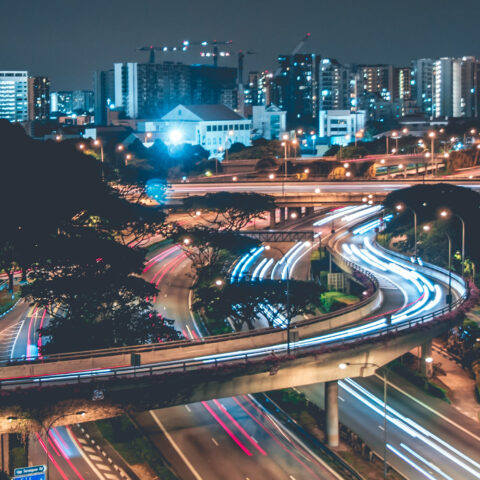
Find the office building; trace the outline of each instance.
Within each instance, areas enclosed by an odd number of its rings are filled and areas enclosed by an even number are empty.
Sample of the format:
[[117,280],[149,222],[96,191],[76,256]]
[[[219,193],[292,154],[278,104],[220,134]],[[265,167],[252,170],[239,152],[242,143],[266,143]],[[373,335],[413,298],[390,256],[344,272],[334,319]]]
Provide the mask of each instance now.
[[278,57],[279,67],[275,74],[274,85],[272,91],[272,102],[282,110],[287,111],[287,120],[288,128],[294,128],[297,126],[316,126],[318,121],[319,99],[319,80],[320,56],[312,53],[309,54],[282,55]]
[[52,92],[50,96],[50,110],[52,114],[69,116],[70,115],[80,115],[94,113],[94,95],[93,91],[81,90],[75,90],[73,91],[62,91]]
[[360,110],[353,114],[350,110],[331,110],[327,111],[323,110],[319,112],[319,134],[320,140],[326,140],[329,144],[342,145],[347,145],[355,139],[355,134],[360,130],[365,128],[366,116],[366,111]]
[[43,76],[36,77],[28,77],[28,104],[29,120],[45,120],[49,118],[50,110],[50,82],[48,78]]
[[28,107],[28,71],[0,71],[0,118],[6,119],[12,122],[24,122],[29,120]]
[[225,148],[229,148],[234,143],[241,143],[248,146],[251,142],[252,125],[250,121],[239,115],[231,109],[224,105],[178,105],[158,120],[139,122],[139,131],[143,133],[152,133],[153,138],[159,138],[168,145],[173,145],[183,143],[189,143],[193,145],[200,145],[210,152],[212,156],[223,155]]

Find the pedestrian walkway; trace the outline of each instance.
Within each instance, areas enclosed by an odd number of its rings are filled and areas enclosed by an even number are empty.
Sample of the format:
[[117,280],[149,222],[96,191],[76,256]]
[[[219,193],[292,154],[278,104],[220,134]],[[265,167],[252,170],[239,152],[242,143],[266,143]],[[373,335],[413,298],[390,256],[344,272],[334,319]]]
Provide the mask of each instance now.
[[480,403],[477,402],[475,395],[475,382],[468,370],[462,368],[460,364],[448,357],[448,356],[439,343],[434,343],[432,350],[433,364],[441,364],[441,369],[445,372],[445,376],[442,375],[437,378],[450,389],[449,396],[453,406],[461,413],[480,423]]

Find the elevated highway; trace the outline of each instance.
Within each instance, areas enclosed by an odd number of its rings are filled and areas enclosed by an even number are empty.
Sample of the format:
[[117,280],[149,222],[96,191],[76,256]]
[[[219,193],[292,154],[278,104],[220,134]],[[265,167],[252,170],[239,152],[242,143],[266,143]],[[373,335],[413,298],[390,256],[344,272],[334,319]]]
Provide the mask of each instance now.
[[190,196],[222,191],[239,192],[253,192],[266,194],[274,196],[279,207],[299,207],[304,206],[311,207],[329,204],[360,204],[367,195],[372,195],[374,203],[381,202],[390,192],[422,183],[433,184],[443,182],[466,187],[480,192],[480,182],[476,180],[445,179],[425,180],[399,180],[381,181],[377,180],[365,181],[339,181],[335,182],[322,180],[312,180],[298,181],[288,180],[284,182],[280,179],[268,182],[262,181],[239,182],[233,181],[206,181],[202,183],[173,183],[168,193],[167,204],[172,206],[181,204],[182,200]]
[[[432,306],[422,315],[411,315],[407,318],[398,317],[391,324],[384,318],[373,318],[353,327],[345,327],[371,312],[379,300],[376,294],[362,303],[363,312],[345,311],[322,322],[308,321],[297,323],[295,331],[298,336],[293,343],[294,352],[286,356],[286,330],[268,329],[169,345],[147,346],[118,350],[91,352],[53,357],[46,361],[4,367],[0,369],[3,412],[7,417],[13,405],[22,405],[34,389],[36,405],[42,405],[54,396],[59,401],[73,401],[88,403],[93,389],[100,384],[107,394],[101,406],[94,404],[100,417],[116,414],[128,404],[146,409],[195,401],[329,381],[348,376],[367,376],[373,372],[374,368],[349,366],[346,370],[338,370],[338,363],[382,365],[436,336],[454,323],[456,319],[441,316],[449,311],[449,307],[433,308],[441,303],[441,298],[424,299],[423,304]],[[443,285],[449,281],[445,271],[433,267],[416,265],[416,270]],[[452,285],[457,296],[453,309],[463,303],[467,293],[461,279],[454,277]],[[130,353],[141,354],[142,367],[130,367]],[[401,258],[394,260],[397,267],[411,269],[409,262]],[[148,399],[143,392],[150,392]],[[345,269],[351,267],[345,262]]]

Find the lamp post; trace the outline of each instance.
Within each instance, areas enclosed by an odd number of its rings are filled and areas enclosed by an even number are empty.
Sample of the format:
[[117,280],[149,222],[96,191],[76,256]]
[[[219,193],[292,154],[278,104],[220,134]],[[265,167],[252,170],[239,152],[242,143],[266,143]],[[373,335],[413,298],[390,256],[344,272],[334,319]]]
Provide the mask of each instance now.
[[462,266],[461,264],[462,273],[462,277],[464,273],[465,251],[465,222],[463,218],[459,215],[455,213],[450,212],[447,210],[443,210],[440,212],[440,216],[445,219],[449,217],[450,215],[453,216],[457,217],[461,222],[462,226],[462,237],[461,256]]
[[[451,265],[452,247],[452,243],[450,235],[446,232],[445,232],[448,242],[448,265],[449,279],[448,290],[447,303],[451,306],[452,302],[451,283],[452,278],[451,275]],[[423,228],[424,231],[429,232],[431,229],[430,225],[424,225]]]
[[[59,420],[71,416],[83,416],[87,413],[84,411],[79,411],[72,414],[63,414],[54,418],[46,427],[42,422],[38,422],[42,427],[45,431],[46,437],[48,442],[49,433],[54,424]],[[47,458],[46,467],[46,480],[50,480],[50,455],[48,451],[48,443],[45,443],[45,449]],[[18,420],[33,420],[30,418],[24,418],[12,416],[6,418],[10,422]]]
[[434,131],[430,131],[428,135],[430,137],[431,141],[431,157],[432,167],[434,167],[435,173],[436,175],[436,166],[434,156],[434,149],[435,137],[436,135]]
[[406,209],[410,210],[413,214],[414,218],[414,257],[417,258],[417,216],[416,211],[412,208],[401,203],[402,204],[397,204],[395,207],[397,211],[401,212],[402,210]]
[[[290,275],[288,262],[285,263],[287,281],[286,288],[286,295],[287,317],[287,355],[291,354],[290,353],[290,326],[291,322],[290,307]],[[282,250],[277,247],[273,247],[270,245],[266,245],[265,248],[268,251],[273,249],[277,251],[281,254],[283,260],[285,258],[285,254]]]
[[231,130],[228,131],[228,136],[226,137],[225,144],[225,163],[228,163],[228,142],[231,141],[229,137],[233,136],[234,134],[235,133]]
[[384,405],[383,412],[384,422],[383,426],[384,436],[384,471],[383,478],[387,479],[388,468],[387,459],[387,371],[385,367],[383,368],[376,363],[368,362],[363,363],[339,363],[338,367],[343,370],[350,366],[357,366],[366,367],[370,366],[378,369],[382,369],[383,377],[383,401]]
[[[290,331],[291,323],[292,317],[291,319],[290,300],[290,274],[288,262],[285,262],[285,269],[287,281],[286,288],[286,295],[287,317],[287,355],[291,354],[290,353]],[[280,248],[271,246],[272,245],[266,245],[265,250],[269,251],[273,249],[277,251],[281,254],[283,260],[285,258],[285,254]],[[304,244],[308,247],[311,245],[308,241]]]

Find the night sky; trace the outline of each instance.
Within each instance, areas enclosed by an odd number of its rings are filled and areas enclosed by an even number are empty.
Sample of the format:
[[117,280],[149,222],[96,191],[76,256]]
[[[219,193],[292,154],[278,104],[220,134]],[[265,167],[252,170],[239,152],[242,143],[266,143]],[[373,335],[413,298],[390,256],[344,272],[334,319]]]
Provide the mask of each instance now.
[[[69,89],[92,88],[92,71],[108,68],[116,61],[146,61],[147,54],[134,51],[136,47],[144,45],[177,45],[183,40],[234,40],[233,50],[252,49],[258,53],[247,58],[245,70],[275,69],[277,54],[290,52],[308,31],[313,35],[303,50],[335,58],[342,62],[408,64],[411,58],[449,56],[480,55],[479,0],[298,0],[294,1],[278,0],[0,0],[0,70],[28,70],[31,75],[49,75],[55,89]],[[159,59],[182,61],[186,63],[200,63],[200,56],[192,52],[188,54],[159,54]],[[222,64],[234,66],[236,60],[230,59]]]

